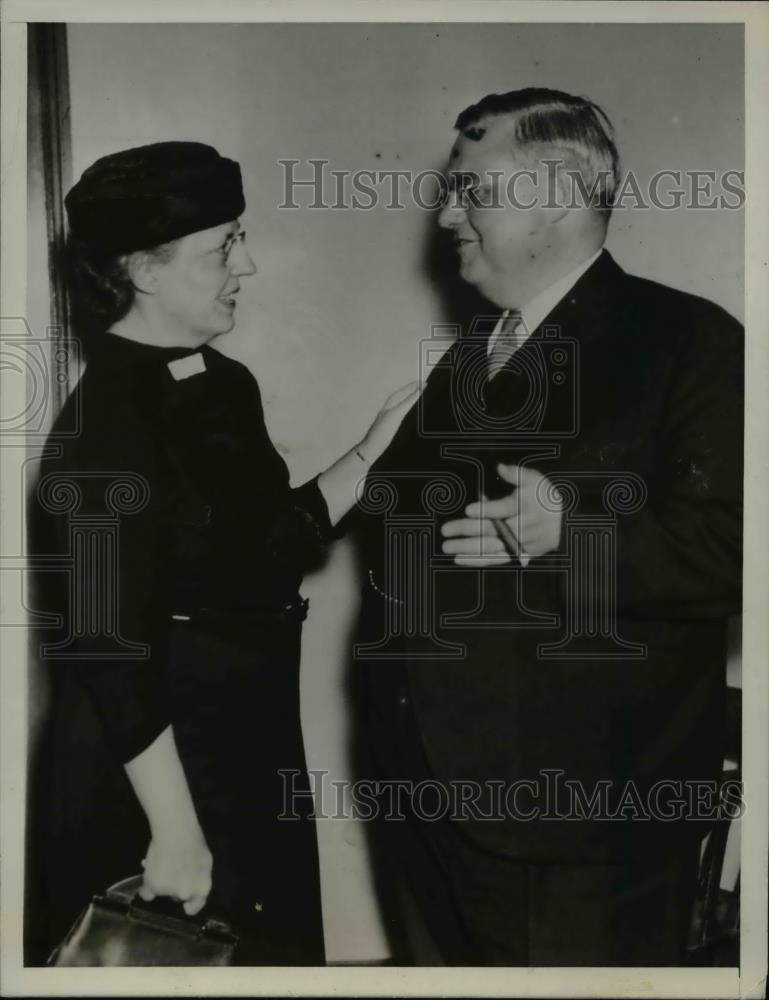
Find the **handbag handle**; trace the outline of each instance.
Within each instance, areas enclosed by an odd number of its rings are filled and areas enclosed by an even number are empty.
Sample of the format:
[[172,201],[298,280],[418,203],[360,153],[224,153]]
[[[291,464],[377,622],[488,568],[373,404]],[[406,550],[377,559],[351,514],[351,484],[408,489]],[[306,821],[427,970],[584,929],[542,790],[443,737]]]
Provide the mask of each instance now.
[[107,898],[124,906],[129,914],[141,920],[162,924],[170,920],[178,928],[197,935],[210,933],[229,938],[237,938],[227,922],[211,916],[188,915],[183,908],[183,904],[169,897],[159,896],[152,900],[143,900],[138,894],[143,882],[143,875],[139,874],[122,880],[109,887],[104,894]]

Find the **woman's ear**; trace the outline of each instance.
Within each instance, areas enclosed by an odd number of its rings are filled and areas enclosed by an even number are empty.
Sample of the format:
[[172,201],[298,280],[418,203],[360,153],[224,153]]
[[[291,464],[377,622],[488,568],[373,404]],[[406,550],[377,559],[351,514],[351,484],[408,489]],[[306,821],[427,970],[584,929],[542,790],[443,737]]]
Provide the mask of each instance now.
[[146,294],[153,294],[157,288],[156,263],[150,255],[142,251],[131,254],[123,260],[129,277],[136,291]]

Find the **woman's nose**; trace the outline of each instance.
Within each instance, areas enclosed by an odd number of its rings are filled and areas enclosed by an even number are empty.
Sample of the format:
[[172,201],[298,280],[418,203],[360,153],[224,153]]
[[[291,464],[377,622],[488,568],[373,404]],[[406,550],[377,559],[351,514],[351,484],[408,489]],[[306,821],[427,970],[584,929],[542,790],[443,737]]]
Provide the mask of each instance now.
[[258,270],[244,243],[238,243],[232,248],[228,262],[232,274],[239,277],[253,275]]

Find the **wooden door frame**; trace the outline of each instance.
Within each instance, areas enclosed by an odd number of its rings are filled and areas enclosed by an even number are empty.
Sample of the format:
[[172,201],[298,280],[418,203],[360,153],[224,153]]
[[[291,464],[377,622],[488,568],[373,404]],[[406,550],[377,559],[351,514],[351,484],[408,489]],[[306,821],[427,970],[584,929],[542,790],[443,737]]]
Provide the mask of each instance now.
[[67,233],[64,196],[71,186],[72,168],[67,30],[66,25],[50,23],[29,23],[28,28],[28,114],[37,116],[40,123],[40,153],[43,167],[50,295],[50,335],[52,348],[49,369],[51,381],[50,388],[55,414],[61,407],[79,374],[71,351],[55,349],[58,344],[71,340],[69,300],[64,270],[64,264]]

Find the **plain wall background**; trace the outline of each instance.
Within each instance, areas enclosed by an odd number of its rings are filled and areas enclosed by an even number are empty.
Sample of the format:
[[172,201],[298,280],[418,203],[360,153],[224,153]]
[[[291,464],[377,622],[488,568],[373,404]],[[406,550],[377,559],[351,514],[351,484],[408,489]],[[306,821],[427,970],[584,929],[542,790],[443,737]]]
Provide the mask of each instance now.
[[[435,217],[411,204],[404,211],[281,211],[283,172],[278,159],[327,158],[331,169],[421,169],[441,167],[452,141],[456,113],[488,92],[543,85],[589,96],[603,106],[614,123],[624,169],[632,168],[642,183],[659,169],[743,169],[743,29],[736,25],[373,25],[152,25],[69,25],[73,178],[101,154],[164,138],[202,140],[242,163],[248,207],[243,220],[259,273],[242,285],[236,330],[215,345],[248,365],[260,381],[270,431],[298,483],[323,468],[358,440],[389,391],[418,376],[419,342],[435,323],[451,319],[425,261],[435,228]],[[625,269],[707,296],[743,319],[743,216],[740,211],[618,211],[607,244]],[[357,583],[350,543],[341,541],[323,570],[305,582],[311,602],[303,652],[303,717],[310,768],[327,768],[335,779],[348,776],[347,642],[357,603]],[[319,827],[328,958],[332,961],[366,961],[385,957],[388,949],[372,893],[363,829],[354,822],[326,821]]]

